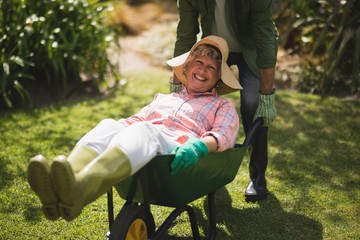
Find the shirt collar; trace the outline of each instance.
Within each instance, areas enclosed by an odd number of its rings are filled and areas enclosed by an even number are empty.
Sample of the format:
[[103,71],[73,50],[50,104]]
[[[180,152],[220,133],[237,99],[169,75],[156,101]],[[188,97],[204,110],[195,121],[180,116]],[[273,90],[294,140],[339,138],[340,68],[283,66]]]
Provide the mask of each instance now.
[[182,96],[187,97],[192,97],[196,98],[198,97],[209,96],[218,97],[218,94],[216,88],[214,88],[210,91],[212,92],[208,92],[193,94],[189,94],[186,87],[184,86],[183,85],[182,91],[180,93]]

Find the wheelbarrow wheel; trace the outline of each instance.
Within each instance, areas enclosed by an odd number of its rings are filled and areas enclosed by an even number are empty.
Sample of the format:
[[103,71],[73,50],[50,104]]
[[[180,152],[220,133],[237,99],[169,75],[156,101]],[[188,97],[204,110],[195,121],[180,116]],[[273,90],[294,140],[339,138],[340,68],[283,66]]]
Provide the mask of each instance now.
[[[125,205],[123,207],[113,223],[111,227],[110,234],[110,239],[119,240],[147,240],[152,230],[153,232],[154,224],[150,219],[150,222],[146,220],[146,213],[145,208],[140,206],[134,205]],[[153,219],[151,214],[152,221]]]

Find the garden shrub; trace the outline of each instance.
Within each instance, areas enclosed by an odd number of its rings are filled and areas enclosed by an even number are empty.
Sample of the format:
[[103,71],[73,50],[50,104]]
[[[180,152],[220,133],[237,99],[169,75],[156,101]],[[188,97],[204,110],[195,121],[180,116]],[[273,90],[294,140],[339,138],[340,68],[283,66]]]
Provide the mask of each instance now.
[[[360,93],[360,0],[330,0],[326,1],[320,0],[310,1],[294,0],[292,1],[275,1],[274,16],[280,31],[281,43],[284,48],[289,52],[301,54],[310,54],[316,61],[315,65],[321,65],[323,72],[318,72],[315,66],[309,66],[304,69],[303,78],[305,82],[301,84],[301,90],[320,94],[324,96],[335,94],[341,86],[342,91],[348,91],[349,94]],[[316,73],[312,76],[308,73]],[[317,62],[320,58],[321,62]]]
[[44,86],[53,93],[65,94],[70,91],[70,87],[80,89],[86,80],[91,80],[97,86],[105,84],[107,76],[118,80],[117,69],[108,56],[107,50],[110,45],[116,42],[112,32],[103,26],[101,16],[107,9],[97,1],[75,0],[12,0],[10,1],[0,1],[0,49],[1,55],[0,64],[0,107],[12,107],[25,104],[30,105],[32,97],[30,89],[36,86]]

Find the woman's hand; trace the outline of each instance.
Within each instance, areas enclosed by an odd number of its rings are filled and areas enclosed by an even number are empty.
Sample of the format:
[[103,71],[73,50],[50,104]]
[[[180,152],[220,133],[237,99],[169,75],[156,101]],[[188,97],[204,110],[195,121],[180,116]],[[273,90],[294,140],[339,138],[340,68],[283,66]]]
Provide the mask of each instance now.
[[181,145],[175,148],[172,152],[175,156],[175,157],[171,164],[172,175],[173,175],[177,174],[183,170],[192,166],[198,162],[198,159],[207,156],[208,152],[208,148],[206,144],[200,139],[194,138],[189,138],[188,141]]

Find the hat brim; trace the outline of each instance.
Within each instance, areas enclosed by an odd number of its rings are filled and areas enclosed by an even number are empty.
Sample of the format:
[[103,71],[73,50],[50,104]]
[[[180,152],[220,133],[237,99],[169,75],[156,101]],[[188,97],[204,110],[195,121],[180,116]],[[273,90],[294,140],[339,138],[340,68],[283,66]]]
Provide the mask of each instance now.
[[172,67],[176,67],[184,64],[190,53],[190,51],[187,52],[183,54],[173,58],[167,61],[167,64]]

